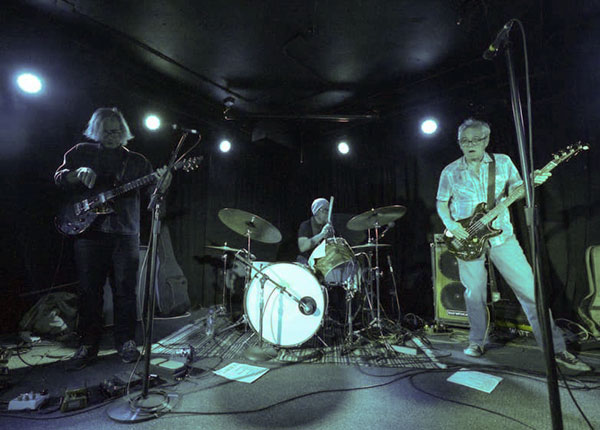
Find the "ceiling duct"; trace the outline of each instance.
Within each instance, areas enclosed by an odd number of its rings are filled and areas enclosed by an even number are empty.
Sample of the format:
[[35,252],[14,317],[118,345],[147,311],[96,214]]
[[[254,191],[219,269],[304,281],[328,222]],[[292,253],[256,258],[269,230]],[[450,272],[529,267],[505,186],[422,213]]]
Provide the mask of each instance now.
[[292,125],[283,121],[269,120],[260,120],[254,127],[251,137],[253,143],[269,144],[275,144],[292,149],[298,148],[298,132],[294,130]]

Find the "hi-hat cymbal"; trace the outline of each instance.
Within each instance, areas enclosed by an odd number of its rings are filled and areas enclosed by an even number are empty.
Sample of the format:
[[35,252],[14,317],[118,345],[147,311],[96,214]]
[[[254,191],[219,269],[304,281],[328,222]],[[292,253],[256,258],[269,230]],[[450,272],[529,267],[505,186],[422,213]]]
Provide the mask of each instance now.
[[349,220],[346,226],[349,230],[359,231],[384,226],[402,217],[406,212],[406,207],[399,205],[395,205],[379,208],[374,208],[356,216]]
[[242,210],[230,208],[224,208],[219,211],[218,216],[221,221],[228,227],[237,233],[263,243],[279,243],[282,238],[281,234],[277,228],[267,221],[260,217],[251,213]]
[[233,252],[237,252],[241,250],[239,249],[232,248],[226,245],[222,246],[216,246],[206,245],[205,247],[207,248],[219,250]]
[[391,247],[391,245],[389,244],[382,244],[368,243],[366,244],[354,246],[350,247],[353,249],[359,249],[357,250],[366,249],[373,249],[378,248]]

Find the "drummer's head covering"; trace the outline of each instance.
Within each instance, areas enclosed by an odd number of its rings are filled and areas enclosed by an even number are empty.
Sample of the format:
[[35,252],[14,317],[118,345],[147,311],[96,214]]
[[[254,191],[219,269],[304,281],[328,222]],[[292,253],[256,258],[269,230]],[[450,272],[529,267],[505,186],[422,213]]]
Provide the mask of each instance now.
[[311,206],[311,210],[313,215],[315,215],[321,208],[326,207],[329,205],[329,201],[323,198],[318,198],[313,201],[313,202]]

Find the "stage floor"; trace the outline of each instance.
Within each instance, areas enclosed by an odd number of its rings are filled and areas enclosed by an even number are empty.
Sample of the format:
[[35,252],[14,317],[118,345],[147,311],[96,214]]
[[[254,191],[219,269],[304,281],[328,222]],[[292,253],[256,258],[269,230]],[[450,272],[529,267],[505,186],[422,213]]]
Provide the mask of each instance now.
[[[497,339],[483,357],[477,359],[466,357],[462,352],[466,342],[466,330],[455,328],[451,333],[425,334],[408,338],[402,334],[406,346],[415,347],[410,338],[421,342],[417,355],[396,353],[392,346],[400,338],[388,335],[385,343],[377,342],[373,335],[361,344],[346,350],[312,339],[300,348],[289,348],[278,353],[277,360],[258,362],[245,359],[244,349],[256,343],[256,336],[240,327],[229,329],[225,320],[219,324],[214,337],[206,338],[203,327],[206,310],[202,309],[182,318],[155,321],[153,351],[159,356],[186,354],[186,345],[194,344],[198,354],[188,375],[181,380],[167,379],[161,384],[150,389],[160,400],[156,409],[161,411],[166,403],[172,411],[139,425],[145,429],[186,428],[232,429],[296,428],[303,429],[394,429],[399,428],[432,429],[477,428],[495,429],[520,428],[548,429],[552,427],[542,355],[531,338]],[[125,425],[115,419],[124,401],[107,399],[99,394],[99,384],[114,378],[128,379],[136,365],[121,363],[107,332],[100,358],[92,365],[76,372],[66,372],[65,361],[75,349],[44,340],[15,350],[16,337],[5,337],[1,345],[13,351],[6,380],[11,384],[0,392],[2,407],[0,419],[3,428],[30,429],[45,428],[76,429],[80,428],[113,429]],[[560,382],[560,396],[564,429],[590,428],[573,402],[572,395],[594,428],[600,428],[599,388],[600,374],[596,370],[589,374],[565,376]],[[490,393],[448,381],[460,368],[502,378]],[[46,390],[50,396],[49,404],[38,411],[24,412],[7,411],[8,402],[21,394]],[[213,373],[233,363],[248,364],[269,370],[252,383],[233,381]],[[92,394],[87,408],[65,412],[57,411],[64,391],[85,388]],[[581,353],[581,358],[596,369],[600,368],[600,349]],[[471,383],[481,384],[484,380],[481,375],[469,374]],[[139,393],[140,378],[134,377],[139,387],[131,389],[134,397]],[[137,365],[137,371],[144,375],[144,362]],[[306,354],[312,348],[320,353]]]

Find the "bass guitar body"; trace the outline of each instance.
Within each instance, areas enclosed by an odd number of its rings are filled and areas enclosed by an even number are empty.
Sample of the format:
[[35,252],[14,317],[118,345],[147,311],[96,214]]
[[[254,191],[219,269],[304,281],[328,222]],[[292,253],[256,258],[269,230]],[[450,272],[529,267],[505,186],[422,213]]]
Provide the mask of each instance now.
[[469,234],[468,238],[463,240],[457,238],[447,230],[444,232],[443,239],[450,253],[456,257],[463,260],[469,261],[477,259],[483,255],[486,245],[489,239],[501,234],[502,230],[491,227],[491,222],[486,224],[480,221],[486,214],[486,203],[482,202],[476,207],[473,215],[467,218],[458,221]]

